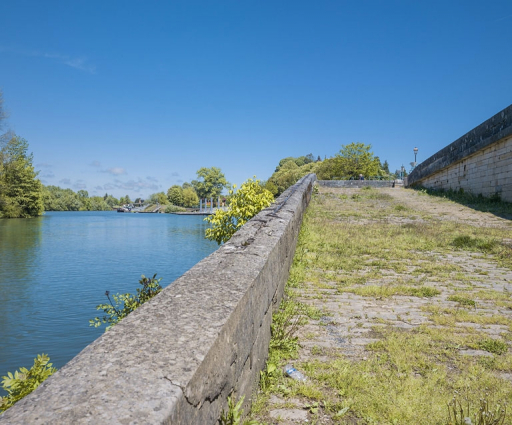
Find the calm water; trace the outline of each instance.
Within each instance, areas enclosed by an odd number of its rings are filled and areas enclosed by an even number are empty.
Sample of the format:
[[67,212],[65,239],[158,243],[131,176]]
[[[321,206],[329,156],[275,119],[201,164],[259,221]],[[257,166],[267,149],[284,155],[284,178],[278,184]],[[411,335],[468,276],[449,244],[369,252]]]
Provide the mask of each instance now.
[[204,231],[207,226],[202,217],[164,214],[121,214],[114,212],[48,212],[43,217],[32,219],[0,219],[0,377],[22,366],[29,367],[38,353],[48,353],[55,366],[60,367],[82,350],[86,346],[104,332],[104,326],[97,328],[89,327],[88,321],[100,313],[95,310],[96,305],[107,302],[104,292],[135,292],[141,275],[151,276],[155,273],[162,277],[161,286],[166,286],[199,261],[217,249],[217,244],[204,239]]

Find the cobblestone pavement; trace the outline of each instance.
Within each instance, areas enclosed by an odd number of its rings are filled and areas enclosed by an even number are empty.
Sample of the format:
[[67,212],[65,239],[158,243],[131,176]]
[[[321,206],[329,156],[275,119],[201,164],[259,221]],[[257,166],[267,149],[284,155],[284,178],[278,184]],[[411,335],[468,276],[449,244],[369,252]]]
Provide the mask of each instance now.
[[[405,260],[387,259],[391,262],[403,261],[403,270],[387,269],[384,261],[376,275],[369,272],[368,277],[362,281],[363,285],[384,285],[398,281],[409,283],[416,280],[440,292],[433,297],[423,297],[406,295],[380,296],[363,296],[358,293],[340,290],[339,278],[330,280],[328,272],[318,279],[306,280],[295,291],[300,301],[321,310],[323,315],[317,320],[311,320],[299,330],[300,351],[295,363],[298,367],[309,362],[327,362],[340,356],[354,362],[364,362],[368,356],[367,344],[378,342],[383,337],[378,328],[411,330],[423,325],[441,329],[454,325],[461,335],[475,331],[490,338],[507,341],[509,356],[511,343],[512,303],[512,270],[487,253],[476,250],[433,250],[421,252],[418,261],[410,264]],[[475,228],[490,228],[499,230],[504,244],[511,244],[512,221],[489,213],[480,212],[444,199],[423,195],[411,190],[401,189],[379,189],[377,199],[365,204],[362,211],[347,205],[364,190],[321,188],[318,197],[337,201],[324,204],[323,212],[329,221],[337,221],[343,226],[366,226],[375,222],[401,226],[411,224],[453,222],[470,232]],[[266,422],[283,424],[306,423],[370,423],[363,420],[336,419],[325,409],[313,410],[303,397],[287,398],[278,393],[269,398]],[[446,311],[467,313],[480,320],[456,319],[448,324],[435,317],[433,312]],[[478,347],[459,346],[456,354],[475,358],[494,357],[492,353]],[[475,300],[474,305],[464,306],[448,298],[462,293],[470,300]],[[422,270],[423,263],[430,267],[445,267],[447,272],[430,275]],[[512,382],[512,374],[509,369],[495,372],[502,379]],[[307,255],[314,257],[315,253],[309,251]],[[498,314],[502,319],[492,321]],[[364,269],[357,274],[364,277]]]

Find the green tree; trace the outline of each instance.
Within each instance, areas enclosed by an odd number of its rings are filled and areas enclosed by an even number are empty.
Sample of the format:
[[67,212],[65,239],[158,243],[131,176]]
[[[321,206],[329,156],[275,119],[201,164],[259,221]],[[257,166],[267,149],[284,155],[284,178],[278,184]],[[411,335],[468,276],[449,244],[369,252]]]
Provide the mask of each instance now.
[[169,202],[168,198],[164,192],[159,192],[157,193],[151,194],[149,198],[150,203],[156,204],[156,203],[164,205],[167,205]]
[[28,142],[24,139],[14,135],[0,150],[0,215],[7,218],[15,218],[19,217],[24,218],[39,216],[44,212],[43,195],[43,186],[39,180],[32,164],[33,159],[33,155],[27,153],[28,149]]
[[387,160],[385,160],[382,166],[382,169],[385,173],[390,174],[389,165]]
[[185,207],[189,207],[189,208],[198,206],[199,202],[199,199],[196,192],[193,188],[194,187],[188,187],[183,190],[183,206]]
[[111,210],[111,208],[103,198],[104,197],[98,196],[94,196],[89,198],[88,199],[88,211],[107,211]]
[[196,172],[198,180],[193,180],[191,183],[197,194],[200,198],[219,197],[223,189],[229,186],[229,183],[226,179],[220,168],[214,167],[209,168],[203,167]]
[[111,208],[112,208],[119,205],[119,200],[117,199],[112,195],[106,195],[106,197],[104,197],[104,199],[107,205]]
[[183,188],[181,186],[177,185],[173,185],[168,189],[167,194],[168,199],[171,204],[174,205],[179,206],[183,206],[184,202],[183,192],[184,192]]
[[[273,195],[259,184],[259,180],[253,179],[249,179],[243,183],[238,191],[230,190],[231,200],[230,204],[227,210],[217,209],[215,213],[204,219],[213,225],[210,228],[206,229],[205,238],[216,241],[219,245],[229,240],[237,230],[264,208],[270,206],[274,199]],[[236,185],[232,186],[235,190]]]
[[80,211],[89,211],[92,209],[91,206],[91,201],[89,197],[88,191],[84,190],[80,190],[77,192],[77,196],[79,200],[81,205],[80,207]]
[[[265,184],[265,187],[276,196],[280,195],[282,193],[289,187],[297,182],[302,177],[310,173],[316,173],[317,163],[313,162],[304,163],[307,161],[307,157],[294,158],[289,157],[283,164],[281,159],[280,165],[276,169],[279,171],[274,172]],[[297,162],[304,164],[301,166],[297,165]]]
[[43,193],[44,207],[45,211],[77,211],[81,208],[81,204],[77,194],[70,189],[63,189],[57,186],[50,185],[43,187]]
[[131,199],[130,199],[129,195],[124,196],[126,197],[121,197],[119,200],[120,205],[124,205],[129,204],[131,203]]
[[365,177],[381,175],[380,160],[371,153],[371,145],[366,145],[363,143],[352,143],[348,145],[342,145],[340,152],[336,154],[334,158],[325,159],[318,168],[318,175],[319,179],[332,179],[337,178],[341,179],[356,178],[361,174]]

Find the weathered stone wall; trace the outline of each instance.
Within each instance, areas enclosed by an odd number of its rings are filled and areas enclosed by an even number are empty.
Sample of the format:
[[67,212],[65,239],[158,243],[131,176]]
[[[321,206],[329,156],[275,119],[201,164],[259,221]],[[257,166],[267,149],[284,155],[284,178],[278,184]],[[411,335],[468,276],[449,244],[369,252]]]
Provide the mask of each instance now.
[[475,194],[481,194],[488,197],[497,194],[504,200],[512,202],[512,104],[502,111],[418,165],[408,177],[407,186],[421,185],[429,188],[442,189],[464,190]]
[[393,181],[364,180],[318,180],[318,185],[326,187],[333,187],[340,188],[338,187],[353,188],[359,188],[367,186],[374,187],[393,187]]
[[248,405],[267,357],[272,313],[282,296],[292,260],[303,213],[309,201],[316,176],[312,173],[284,193],[276,202],[281,208],[272,207],[259,213],[218,250],[199,263],[159,294],[91,344],[36,390],[0,416],[1,424],[214,424],[225,406],[228,395],[234,391],[236,398],[244,396]]

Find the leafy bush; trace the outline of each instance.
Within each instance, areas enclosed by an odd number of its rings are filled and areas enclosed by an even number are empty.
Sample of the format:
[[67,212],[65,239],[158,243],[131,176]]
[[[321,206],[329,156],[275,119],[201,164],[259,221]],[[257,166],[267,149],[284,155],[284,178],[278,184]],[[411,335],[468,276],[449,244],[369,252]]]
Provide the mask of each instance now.
[[0,397],[0,412],[3,412],[13,405],[18,401],[33,391],[45,380],[58,370],[51,365],[49,357],[45,354],[40,354],[34,360],[34,364],[29,370],[23,367],[20,368],[19,372],[15,370],[14,375],[10,372],[5,376],[2,377],[2,388],[9,394],[4,397]]
[[139,307],[144,303],[159,293],[162,289],[160,284],[161,278],[156,279],[156,274],[151,278],[146,278],[143,274],[139,282],[142,286],[142,288],[137,288],[137,295],[129,293],[123,294],[117,294],[113,295],[114,303],[111,302],[109,290],[105,294],[109,300],[109,304],[101,304],[97,306],[97,310],[103,310],[106,315],[101,318],[96,317],[92,320],[89,320],[90,326],[98,327],[104,324],[108,324],[106,330],[108,330],[133,311]]
[[[219,245],[229,240],[235,232],[243,226],[250,219],[263,209],[271,205],[274,199],[273,195],[266,189],[259,185],[259,180],[249,179],[243,183],[238,191],[230,190],[231,200],[228,210],[222,210],[218,209],[215,213],[205,218],[205,220],[212,224],[212,227],[206,229],[205,238],[216,241]],[[236,184],[232,186],[236,189]]]
[[184,212],[186,211],[186,209],[182,207],[174,205],[168,205],[165,210],[166,213]]

